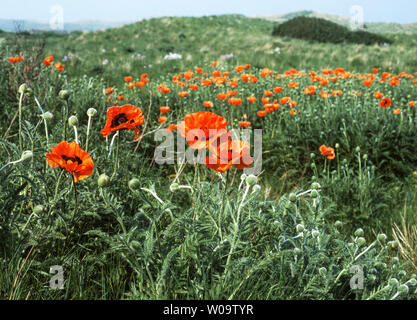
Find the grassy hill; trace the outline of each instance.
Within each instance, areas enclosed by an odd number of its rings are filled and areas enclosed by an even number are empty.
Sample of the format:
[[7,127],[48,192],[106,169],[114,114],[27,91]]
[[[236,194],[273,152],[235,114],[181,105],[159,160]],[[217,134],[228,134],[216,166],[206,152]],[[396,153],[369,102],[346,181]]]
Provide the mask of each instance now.
[[[267,20],[272,21],[279,23],[282,23],[296,17],[305,17],[320,18],[325,19],[349,28],[351,27],[350,21],[350,17],[346,16],[331,14],[320,13],[312,11],[299,11],[291,13],[276,15],[263,16],[259,16],[259,18],[263,18]],[[410,34],[417,33],[417,23],[402,24],[398,23],[370,22],[366,22],[365,25],[366,31],[377,33],[388,33],[392,34],[397,33],[401,33]]]

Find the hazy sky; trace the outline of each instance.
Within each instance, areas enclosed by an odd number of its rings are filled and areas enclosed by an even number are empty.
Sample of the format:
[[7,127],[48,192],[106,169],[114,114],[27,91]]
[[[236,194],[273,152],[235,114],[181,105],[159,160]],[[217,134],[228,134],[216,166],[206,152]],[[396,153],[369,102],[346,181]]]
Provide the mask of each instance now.
[[131,21],[153,16],[195,16],[236,13],[250,16],[280,14],[303,10],[312,10],[323,13],[328,13],[352,16],[350,10],[354,5],[363,7],[364,20],[370,22],[395,22],[406,23],[417,22],[417,0],[304,0],[197,0],[115,0],[109,1],[103,0],[0,0],[0,18],[34,20],[48,22],[52,16],[51,9],[56,5],[63,7],[64,22],[70,22],[90,20],[113,21]]

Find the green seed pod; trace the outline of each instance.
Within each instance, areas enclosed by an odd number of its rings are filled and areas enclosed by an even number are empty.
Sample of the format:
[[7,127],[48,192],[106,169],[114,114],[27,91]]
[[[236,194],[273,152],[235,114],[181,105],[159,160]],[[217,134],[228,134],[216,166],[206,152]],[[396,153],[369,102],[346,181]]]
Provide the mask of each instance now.
[[26,151],[24,151],[21,156],[21,160],[24,161],[32,159],[33,155],[32,151],[28,150]]
[[363,155],[363,160],[367,160],[368,159],[368,155],[366,154]]
[[320,269],[319,267],[319,274],[323,277],[325,277],[327,273],[327,269],[325,267],[321,267]]
[[64,100],[68,100],[70,95],[69,91],[67,90],[61,90],[59,93],[59,97]]
[[409,287],[405,284],[403,284],[398,287],[398,292],[401,294],[408,294],[409,292]]
[[397,287],[399,285],[399,281],[395,278],[391,278],[388,283],[389,286],[393,287]]
[[297,198],[296,194],[294,193],[290,193],[289,196],[289,200],[292,202],[296,202]]
[[334,223],[334,225],[337,229],[338,228],[342,227],[342,222],[338,220]]
[[[294,250],[294,254],[298,255],[302,252],[301,251],[300,249],[296,247],[297,248],[294,248],[293,252]],[[417,283],[417,280],[416,281]]]
[[97,111],[95,108],[89,108],[87,111],[87,115],[90,117],[92,117],[96,115]]
[[78,119],[77,117],[73,115],[74,116],[69,117],[68,122],[69,126],[77,126],[78,124]]
[[366,244],[366,242],[365,238],[361,237],[359,237],[356,242],[359,247],[360,247]]
[[315,159],[315,155],[316,157],[315,153],[311,153],[310,156],[311,159]]
[[364,232],[362,228],[358,228],[355,232],[354,234],[356,237],[360,237],[364,235]]
[[311,188],[311,189],[316,190],[320,190],[320,188],[321,188],[319,183],[316,182],[312,183]]
[[28,97],[32,97],[33,95],[33,90],[31,88],[27,88],[25,92],[25,95]]
[[36,205],[33,209],[33,213],[37,214],[41,214],[44,210],[44,206],[40,205]]
[[253,193],[259,192],[261,190],[261,186],[259,184],[255,184],[253,187],[252,192]]
[[172,183],[170,186],[170,190],[171,192],[175,192],[175,191],[179,190],[179,184],[177,183]]
[[20,85],[18,90],[20,94],[21,93],[22,94],[26,92],[27,88],[27,85],[24,83]]
[[319,195],[317,190],[313,190],[311,193],[311,197],[313,198],[317,198]]
[[41,115],[42,118],[49,121],[50,120],[52,120],[53,116],[54,115],[50,112],[48,111],[44,113]]
[[246,183],[250,186],[252,186],[256,184],[257,182],[257,177],[254,175],[250,175],[246,177]]
[[312,162],[310,166],[312,166],[310,167],[314,169],[316,166],[314,162],[313,163]]
[[131,179],[128,183],[128,185],[131,190],[135,190],[139,189],[140,185],[140,183],[139,179],[135,178]]
[[318,230],[312,230],[312,236],[315,238],[319,237],[320,233]]
[[387,239],[387,236],[385,234],[381,233],[382,234],[378,234],[377,238],[379,242],[380,241],[381,243],[385,243]]
[[299,233],[303,232],[305,229],[303,225],[302,224],[298,224],[296,227],[296,231]]
[[360,148],[358,145],[355,150],[358,154],[359,153],[361,149]]
[[103,188],[108,186],[110,182],[110,180],[109,176],[108,176],[104,173],[100,175],[98,179],[98,186],[102,188]]
[[405,283],[409,286],[416,286],[417,284],[417,280],[414,278],[412,278],[410,279]]
[[339,143],[336,143],[335,145],[335,149],[339,149],[340,147]]

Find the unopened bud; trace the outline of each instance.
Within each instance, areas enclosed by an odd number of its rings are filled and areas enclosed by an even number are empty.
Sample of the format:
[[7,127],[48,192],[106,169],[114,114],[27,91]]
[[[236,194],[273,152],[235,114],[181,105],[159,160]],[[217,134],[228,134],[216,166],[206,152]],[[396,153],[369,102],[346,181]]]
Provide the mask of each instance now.
[[74,116],[69,117],[68,122],[69,125],[72,126],[77,126],[78,124],[78,119],[77,117],[73,115]]
[[98,183],[99,187],[103,188],[108,186],[110,181],[110,179],[107,175],[103,173],[103,174],[100,175],[98,179]]
[[95,108],[89,108],[87,111],[87,115],[90,117],[92,117],[96,115],[97,111]]

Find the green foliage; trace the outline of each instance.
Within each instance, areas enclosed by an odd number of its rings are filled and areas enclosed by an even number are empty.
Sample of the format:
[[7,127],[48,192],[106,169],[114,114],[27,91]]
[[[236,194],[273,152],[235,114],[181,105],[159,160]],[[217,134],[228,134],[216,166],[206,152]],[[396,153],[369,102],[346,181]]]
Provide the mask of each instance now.
[[365,31],[351,31],[345,27],[333,22],[324,19],[300,16],[302,17],[297,17],[278,25],[275,27],[272,34],[276,36],[298,38],[298,39],[309,40],[320,42],[327,42],[339,44],[342,43],[353,43],[369,45],[377,43],[378,44],[382,44],[386,43],[391,44],[393,41],[380,35],[373,34]]

